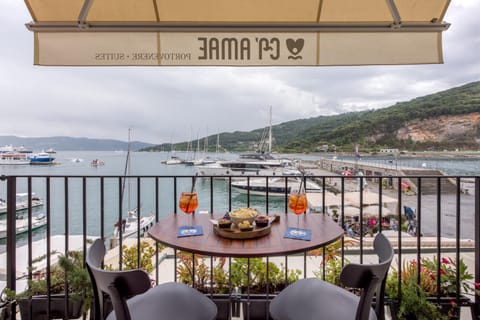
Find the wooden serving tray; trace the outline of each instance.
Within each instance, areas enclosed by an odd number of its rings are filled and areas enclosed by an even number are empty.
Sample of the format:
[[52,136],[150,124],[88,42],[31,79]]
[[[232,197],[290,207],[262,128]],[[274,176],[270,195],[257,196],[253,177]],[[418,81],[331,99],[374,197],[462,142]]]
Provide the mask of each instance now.
[[248,239],[261,237],[266,235],[270,233],[271,229],[271,223],[268,226],[260,228],[254,227],[253,231],[242,231],[236,227],[228,228],[221,228],[217,225],[213,226],[216,234],[223,237],[231,239]]
[[265,227],[258,227],[254,226],[254,229],[250,231],[242,231],[237,227],[232,225],[232,228],[220,228],[217,223],[213,225],[214,231],[217,235],[230,239],[249,239],[261,237],[269,234],[271,230],[272,224],[278,219],[276,215],[269,217],[270,223]]

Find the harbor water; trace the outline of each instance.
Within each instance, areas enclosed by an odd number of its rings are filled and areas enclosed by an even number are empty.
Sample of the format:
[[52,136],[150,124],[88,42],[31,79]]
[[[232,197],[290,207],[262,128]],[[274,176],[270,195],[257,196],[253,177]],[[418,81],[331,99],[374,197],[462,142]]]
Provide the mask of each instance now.
[[[161,164],[170,156],[167,152],[132,152],[129,170],[126,169],[126,152],[71,151],[56,153],[55,165],[38,166],[22,165],[8,165],[0,166],[0,175],[23,176],[41,176],[32,178],[32,191],[42,199],[47,200],[47,182],[50,186],[50,201],[43,206],[32,210],[34,215],[46,212],[47,204],[50,209],[51,225],[51,235],[60,235],[66,232],[65,222],[68,215],[68,234],[97,236],[101,234],[100,216],[102,209],[101,186],[103,182],[104,194],[104,234],[107,238],[112,234],[115,222],[119,220],[120,214],[124,217],[129,209],[139,207],[142,216],[151,214],[158,215],[159,219],[166,215],[176,211],[182,214],[174,201],[173,176],[177,176],[177,198],[181,191],[190,190],[195,169],[193,166]],[[195,186],[199,199],[198,212],[224,212],[247,206],[256,208],[263,212],[286,212],[285,199],[281,197],[271,197],[267,204],[263,197],[249,197],[232,189],[231,204],[228,185],[225,180],[197,178]],[[476,176],[480,170],[480,158],[410,158],[392,159],[392,157],[370,157],[357,160],[397,166],[424,167],[441,170],[447,175]],[[292,155],[276,155],[280,157],[299,158],[306,160],[319,160],[322,155],[290,154]],[[20,178],[17,182],[17,193],[28,192],[27,178]],[[0,181],[0,198],[6,199],[6,181]],[[34,232],[34,239],[45,237],[45,227]],[[26,235],[18,235],[18,246],[26,242]],[[222,154],[223,159],[235,159],[237,154]],[[103,165],[92,166],[91,162],[96,159],[103,161]],[[129,177],[123,190],[122,183],[126,170]],[[68,204],[64,201],[66,184],[68,188]],[[83,220],[83,213],[86,212],[86,226],[84,231]],[[137,176],[142,176],[139,193]],[[214,194],[214,204],[210,203],[212,189]],[[185,157],[184,153],[176,152],[180,158]],[[156,175],[170,177],[156,179]],[[124,207],[120,211],[120,198]],[[353,158],[345,156],[345,161]],[[88,207],[83,207],[83,199]],[[47,181],[44,176],[51,176]],[[140,193],[140,201],[136,200]],[[6,219],[4,214],[0,219]],[[158,194],[158,207],[156,200]]]

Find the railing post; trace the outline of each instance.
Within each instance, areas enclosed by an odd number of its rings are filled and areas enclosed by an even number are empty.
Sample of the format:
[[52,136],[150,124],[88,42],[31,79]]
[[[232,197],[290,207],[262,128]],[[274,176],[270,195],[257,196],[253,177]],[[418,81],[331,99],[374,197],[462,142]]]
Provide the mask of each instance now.
[[[475,283],[480,283],[480,177],[476,177],[475,180],[475,221],[474,219],[475,227],[475,258],[474,256],[475,264]],[[480,295],[476,293],[475,298],[475,308],[474,306],[475,319],[480,319]]]
[[7,241],[6,245],[7,255],[7,260],[6,271],[7,273],[6,284],[8,288],[14,291],[16,290],[16,177],[8,176],[6,177],[7,183],[7,216],[6,220],[7,226]]

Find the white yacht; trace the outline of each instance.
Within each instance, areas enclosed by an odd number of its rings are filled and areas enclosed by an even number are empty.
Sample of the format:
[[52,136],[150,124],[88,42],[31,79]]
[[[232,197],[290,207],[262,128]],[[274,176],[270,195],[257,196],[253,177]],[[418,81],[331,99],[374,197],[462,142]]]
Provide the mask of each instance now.
[[136,208],[128,212],[128,217],[121,220],[121,222],[116,222],[114,226],[113,237],[118,240],[120,236],[120,230],[121,228],[122,239],[134,236],[137,237],[138,231],[140,229],[140,236],[144,235],[154,224],[155,218],[152,213],[148,216],[140,217],[140,221],[138,218],[138,213]]
[[[28,197],[28,193],[20,193],[16,194],[16,211],[20,211],[29,209]],[[31,199],[31,206],[32,208],[42,206],[43,204],[43,200],[36,196],[32,192]],[[0,199],[0,214],[2,214],[6,213],[7,209],[7,204],[6,200],[2,199]]]
[[196,166],[196,171],[199,176],[229,176],[236,175],[241,176],[245,175],[252,176],[266,176],[277,175],[292,174],[292,171],[301,176],[301,172],[296,168],[296,164],[294,161],[287,159],[278,159],[272,156],[272,135],[271,112],[271,107],[270,109],[270,123],[268,127],[266,127],[259,145],[258,151],[249,153],[240,154],[239,158],[235,160],[218,161],[210,164]]
[[165,164],[170,165],[181,164],[185,161],[181,159],[177,156],[172,155],[169,159],[163,162]]
[[[46,225],[47,221],[46,217],[43,213],[39,215],[35,216],[32,217],[31,225],[31,229],[32,231],[42,227]],[[16,235],[28,232],[29,227],[29,223],[28,218],[22,218],[16,220]],[[5,222],[5,220],[4,220],[0,222],[0,239],[3,239],[7,237],[7,226]]]
[[9,152],[1,152],[0,155],[0,165],[26,165],[30,164],[30,161],[25,153],[16,152],[12,151],[7,151]]
[[[231,160],[219,161],[203,165],[195,166],[199,176],[220,176],[243,175],[250,175],[248,176],[257,175],[283,175],[287,169],[290,171],[295,170],[296,165],[293,161],[286,159],[277,159],[266,153],[251,153],[247,154],[241,154],[237,160]],[[302,174],[299,171],[298,174]]]
[[[259,195],[264,196],[268,193],[269,196],[276,196],[283,197],[289,194],[292,189],[299,188],[302,177],[294,176],[291,177],[281,177],[259,178],[244,179],[232,182],[232,187],[241,193],[248,193],[251,195]],[[322,187],[307,178],[305,186],[306,191],[312,193],[322,191]],[[267,184],[267,179],[268,181],[268,187]]]

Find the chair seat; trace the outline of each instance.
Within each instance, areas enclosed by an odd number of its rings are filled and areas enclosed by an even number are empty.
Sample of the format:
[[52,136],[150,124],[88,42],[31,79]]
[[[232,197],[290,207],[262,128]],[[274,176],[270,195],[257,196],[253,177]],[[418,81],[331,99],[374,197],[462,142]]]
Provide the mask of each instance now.
[[[212,320],[216,318],[217,308],[215,303],[196,290],[184,284],[171,282],[173,283],[165,283],[150,289],[144,293],[133,297],[127,301],[132,320],[150,320],[154,319],[159,320]],[[107,320],[115,320],[116,318],[113,311],[108,315]]]
[[[352,293],[342,288],[321,280],[314,278],[306,278],[298,281],[290,285],[281,292],[270,304],[270,314],[276,320],[354,320],[359,302],[359,297]],[[369,315],[369,320],[376,320],[377,316],[372,308]],[[315,299],[315,303],[312,303],[312,299]],[[329,297],[324,299],[321,297]]]

